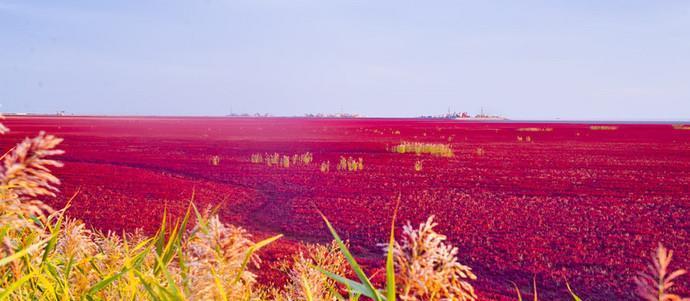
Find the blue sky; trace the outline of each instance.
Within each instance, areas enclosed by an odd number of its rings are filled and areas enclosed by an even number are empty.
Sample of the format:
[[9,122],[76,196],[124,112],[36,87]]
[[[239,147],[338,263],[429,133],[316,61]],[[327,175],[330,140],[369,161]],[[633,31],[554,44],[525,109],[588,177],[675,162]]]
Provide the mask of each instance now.
[[447,110],[478,112],[481,107],[490,113],[525,119],[690,119],[690,1],[326,1],[322,0],[172,1],[0,1],[0,112],[55,112],[61,110],[78,114],[223,115],[231,112],[263,112],[278,115],[347,111],[373,116],[412,116],[443,113]]

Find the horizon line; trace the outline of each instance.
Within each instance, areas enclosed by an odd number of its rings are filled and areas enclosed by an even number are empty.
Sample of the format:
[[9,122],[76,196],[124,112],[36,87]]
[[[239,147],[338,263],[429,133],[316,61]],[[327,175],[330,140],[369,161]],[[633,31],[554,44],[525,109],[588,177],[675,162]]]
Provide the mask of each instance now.
[[437,121],[475,122],[498,123],[518,123],[522,122],[529,123],[589,123],[593,122],[600,123],[645,123],[650,124],[657,123],[662,124],[685,123],[690,123],[690,118],[685,119],[667,118],[510,118],[506,117],[496,118],[457,118],[459,119],[437,117],[407,116],[368,116],[350,117],[324,116],[320,117],[304,116],[267,115],[257,116],[251,115],[247,116],[231,115],[192,115],[164,114],[159,115],[153,114],[77,114],[37,113],[13,112],[1,112],[0,116],[9,117],[44,117],[67,118],[73,117],[80,118],[190,118],[211,118],[216,119],[227,118],[266,119],[274,118],[315,119],[324,119],[343,120],[350,119],[354,120],[377,119],[405,119]]

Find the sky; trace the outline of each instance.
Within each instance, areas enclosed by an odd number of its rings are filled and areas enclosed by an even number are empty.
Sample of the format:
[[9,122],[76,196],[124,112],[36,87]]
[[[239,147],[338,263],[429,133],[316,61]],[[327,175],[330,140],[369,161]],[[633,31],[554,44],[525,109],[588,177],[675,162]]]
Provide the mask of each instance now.
[[123,0],[113,1],[0,1],[0,112],[17,112],[128,115],[220,115],[258,112],[281,116],[345,112],[384,117],[431,115],[453,111],[484,112],[520,119],[690,120],[690,1],[414,1],[262,0],[228,1]]

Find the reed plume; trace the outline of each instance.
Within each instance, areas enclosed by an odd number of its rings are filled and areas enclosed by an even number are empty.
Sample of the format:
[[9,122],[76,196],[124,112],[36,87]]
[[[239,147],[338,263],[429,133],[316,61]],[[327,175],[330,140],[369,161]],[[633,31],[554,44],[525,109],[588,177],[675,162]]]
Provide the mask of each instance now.
[[324,301],[333,301],[338,300],[334,291],[337,289],[336,282],[314,268],[316,266],[332,272],[337,275],[344,276],[347,265],[345,258],[339,250],[338,246],[334,241],[329,244],[325,245],[310,244],[306,245],[304,250],[292,256],[291,261],[283,264],[280,270],[288,274],[288,282],[280,291],[272,293],[274,301],[294,301],[301,300]]
[[6,192],[11,193],[18,197],[54,196],[59,190],[55,187],[60,184],[60,180],[51,173],[50,167],[62,167],[62,163],[48,158],[52,156],[63,154],[62,150],[54,149],[63,141],[60,138],[40,132],[35,138],[27,138],[17,145],[4,159],[2,167],[0,167],[0,183]]
[[474,301],[478,299],[470,280],[477,280],[470,267],[459,263],[457,257],[458,249],[445,243],[446,236],[438,233],[433,228],[438,225],[433,221],[434,217],[430,216],[426,221],[420,224],[418,228],[414,228],[409,222],[403,227],[403,233],[401,242],[394,242],[394,260],[399,291],[399,298],[405,301],[438,300],[451,300]]
[[[34,138],[27,138],[3,155],[0,167],[0,224],[7,235],[3,235],[2,242],[0,246],[0,255],[5,256],[13,253],[16,248],[21,245],[20,238],[30,234],[40,236],[44,235],[42,224],[46,223],[46,215],[53,212],[53,208],[34,198],[41,196],[54,196],[58,190],[55,186],[61,182],[51,174],[50,167],[61,167],[62,163],[48,158],[64,152],[55,148],[61,143],[62,139],[41,132]],[[9,130],[0,123],[0,133],[5,133]]]
[[[191,299],[196,300],[253,300],[259,298],[252,289],[252,285],[256,283],[256,275],[245,268],[244,263],[245,256],[254,243],[250,240],[249,235],[244,229],[222,223],[217,215],[210,218],[205,222],[199,222],[192,231],[187,243],[187,257],[189,269],[189,278],[191,286]],[[252,255],[250,260],[256,268],[259,268],[260,260],[258,256]]]
[[673,255],[672,251],[659,244],[658,248],[652,256],[652,262],[647,266],[647,270],[639,273],[638,277],[634,278],[637,287],[636,292],[639,297],[646,301],[690,301],[690,298],[683,298],[670,292],[671,289],[674,285],[674,280],[688,272],[683,269],[676,270],[671,272],[669,268]]

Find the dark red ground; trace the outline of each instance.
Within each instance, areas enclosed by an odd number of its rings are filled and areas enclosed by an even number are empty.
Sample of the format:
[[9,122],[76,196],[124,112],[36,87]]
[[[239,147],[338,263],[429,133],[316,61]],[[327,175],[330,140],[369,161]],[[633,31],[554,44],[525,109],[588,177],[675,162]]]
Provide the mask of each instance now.
[[[80,189],[70,213],[101,229],[119,230],[140,227],[156,229],[165,206],[175,213],[183,211],[194,189],[197,205],[220,204],[223,219],[243,226],[261,235],[279,232],[289,237],[273,247],[268,256],[278,256],[294,249],[294,240],[326,241],[330,238],[312,204],[321,209],[364,259],[375,263],[380,251],[375,244],[385,241],[396,195],[403,195],[399,220],[417,223],[434,213],[439,227],[461,251],[460,259],[474,268],[480,278],[478,286],[484,298],[503,299],[502,295],[512,296],[508,280],[516,281],[527,293],[530,280],[535,273],[543,300],[566,300],[563,277],[567,277],[577,292],[588,300],[632,300],[632,277],[647,263],[650,253],[660,241],[677,252],[672,266],[690,268],[690,130],[678,129],[669,124],[620,124],[616,130],[592,130],[589,124],[559,123],[464,122],[442,120],[396,119],[204,118],[9,117],[3,121],[13,131],[1,139],[4,150],[25,136],[34,136],[40,129],[64,138],[65,167],[57,171],[65,195],[49,202],[59,208],[67,197]],[[450,142],[457,155],[452,159],[392,153],[386,149],[402,141]],[[282,169],[249,163],[251,153],[275,152],[292,155],[308,151],[315,153],[313,165]],[[364,158],[364,171],[354,173],[334,170],[340,155]],[[331,173],[320,173],[318,163],[331,160]],[[423,160],[423,171],[415,172],[414,161]],[[210,165],[211,156],[221,157],[219,166]],[[677,284],[689,288],[687,278]],[[545,131],[520,131],[526,128],[537,128]]]

